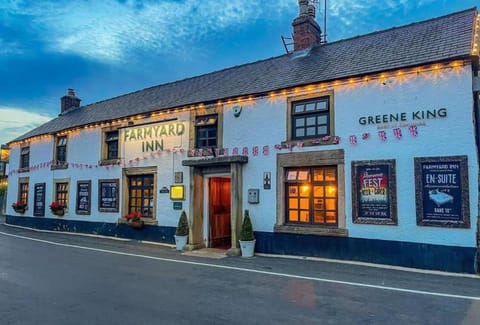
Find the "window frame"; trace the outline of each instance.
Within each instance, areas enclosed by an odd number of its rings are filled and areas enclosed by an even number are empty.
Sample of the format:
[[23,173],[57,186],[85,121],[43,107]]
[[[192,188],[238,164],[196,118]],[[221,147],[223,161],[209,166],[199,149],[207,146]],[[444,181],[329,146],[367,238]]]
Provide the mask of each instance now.
[[[308,225],[328,227],[338,227],[338,173],[337,166],[333,165],[326,165],[322,166],[296,167],[285,168],[286,177],[284,182],[285,190],[285,224],[300,225]],[[323,222],[315,222],[315,211],[321,211],[325,213]],[[324,178],[327,170],[334,171],[335,177],[334,181],[329,181]],[[326,188],[333,185],[335,189],[335,196],[328,196]],[[327,214],[334,211],[335,217],[335,222],[329,224]],[[298,221],[290,220],[290,213],[295,210],[298,212]],[[324,180],[314,180],[317,170],[321,170],[323,175]],[[334,209],[327,209],[327,200],[335,200],[335,205]],[[323,187],[322,196],[315,196],[315,187]],[[301,214],[306,211],[308,212],[309,220],[305,222],[301,220]],[[300,203],[308,198],[308,209],[301,207],[302,203]],[[297,197],[297,208],[290,207],[291,200],[295,200]],[[315,207],[317,199],[323,201],[321,209]],[[288,189],[293,189],[297,188],[295,195],[290,196]],[[297,177],[294,179],[290,176],[290,172],[297,172]],[[302,195],[302,191],[307,192],[308,195]],[[303,177],[303,174],[308,177]]]
[[[277,199],[276,214],[277,218],[274,227],[274,232],[284,233],[303,234],[326,236],[348,236],[348,231],[346,227],[345,196],[345,155],[343,149],[332,150],[284,153],[277,154],[277,172],[276,179]],[[316,224],[292,224],[286,222],[285,185],[286,169],[300,167],[315,167],[317,166],[336,166],[337,172],[337,226],[335,227]]]
[[157,214],[157,209],[158,191],[157,187],[158,181],[157,173],[158,173],[157,167],[133,167],[131,168],[124,168],[122,171],[122,199],[120,203],[122,204],[122,216],[117,220],[121,223],[126,223],[126,218],[122,217],[129,213],[129,202],[130,198],[129,179],[130,176],[135,176],[147,174],[153,174],[153,199],[152,218],[148,217],[144,219],[144,223],[150,225],[158,225]]
[[25,172],[25,171],[29,171],[30,163],[30,146],[25,146],[20,148],[20,161],[19,163],[20,171]]
[[[54,180],[53,193],[53,201],[58,202],[64,207],[65,212],[69,211],[68,210],[69,203],[70,199],[70,179],[56,179]],[[64,190],[59,191],[59,186],[62,186],[60,185],[65,185],[66,189]],[[59,194],[65,194],[65,198],[59,198]]]
[[[218,114],[214,114],[200,115],[195,116],[195,149],[214,148],[218,148]],[[204,136],[200,137],[201,132],[205,132],[208,133]],[[215,134],[214,136],[209,136],[212,130]],[[200,144],[199,141],[204,141],[205,143]],[[215,142],[214,144],[209,144],[210,141]],[[200,123],[203,121],[202,125]],[[214,121],[210,120],[214,119]]]
[[[51,167],[51,169],[64,169],[68,168],[68,164],[67,160],[68,154],[68,136],[64,135],[60,136],[55,137],[54,155],[54,162]],[[63,160],[59,160],[59,150],[61,148],[63,148],[63,157],[60,157],[61,158],[63,158]],[[64,144],[62,143],[60,142],[64,142]]]
[[[200,108],[196,110],[191,112],[190,116],[189,127],[189,156],[195,156],[197,149],[204,149],[197,147],[197,143],[196,136],[197,138],[196,125],[197,117],[203,116],[207,116],[217,114],[217,136],[217,141],[215,149],[223,149],[223,122],[224,106],[220,104],[216,104]],[[215,154],[215,150],[202,150],[202,156],[212,156]],[[209,147],[208,149],[214,149]]]
[[28,209],[29,189],[29,178],[27,177],[22,177],[18,179],[18,186],[17,201],[19,201],[26,205],[27,209]]
[[[288,97],[287,100],[287,123],[286,127],[287,131],[286,137],[288,139],[281,144],[285,146],[291,144],[297,144],[299,141],[304,146],[327,145],[336,144],[335,139],[335,117],[334,110],[335,112],[334,91],[332,90],[312,94],[303,95]],[[303,112],[297,113],[294,112],[294,108],[295,104],[321,101],[326,99],[327,103],[326,114],[321,114],[327,116],[327,133],[322,135],[314,134],[316,135],[299,137],[295,136],[295,116],[302,116],[306,117],[311,116],[318,116],[319,111],[315,111],[312,113]],[[313,140],[322,140],[320,141],[311,141]],[[319,126],[315,124],[317,128]]]

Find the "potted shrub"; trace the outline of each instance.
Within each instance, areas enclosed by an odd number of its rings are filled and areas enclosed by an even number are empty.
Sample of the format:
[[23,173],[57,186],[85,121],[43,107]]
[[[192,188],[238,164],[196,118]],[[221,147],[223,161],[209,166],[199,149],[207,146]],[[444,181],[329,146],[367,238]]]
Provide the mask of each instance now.
[[16,213],[22,214],[25,213],[25,212],[27,205],[21,201],[20,200],[12,204],[12,207]]
[[128,225],[133,228],[138,229],[140,229],[144,227],[144,222],[142,219],[143,215],[139,212],[133,212],[126,215],[125,218],[127,221],[127,225]]
[[63,216],[65,211],[64,210],[64,206],[59,203],[60,202],[54,201],[50,204],[49,208],[50,207],[52,213],[58,216]]
[[182,211],[178,223],[174,237],[175,237],[176,249],[180,251],[183,250],[184,247],[187,243],[188,236],[189,232],[189,228],[187,216],[185,211]]
[[255,241],[252,224],[249,215],[249,211],[245,209],[245,215],[242,224],[240,236],[239,240],[242,256],[243,257],[250,257],[254,256]]

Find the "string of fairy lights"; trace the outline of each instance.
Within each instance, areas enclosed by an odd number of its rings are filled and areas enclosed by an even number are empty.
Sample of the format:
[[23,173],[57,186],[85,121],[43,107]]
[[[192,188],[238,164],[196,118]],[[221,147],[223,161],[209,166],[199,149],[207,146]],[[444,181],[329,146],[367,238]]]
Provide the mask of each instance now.
[[[117,118],[108,121],[96,122],[70,128],[50,134],[44,134],[35,136],[10,143],[10,149],[19,146],[24,146],[33,143],[45,141],[50,141],[58,136],[74,136],[86,131],[94,131],[108,127],[125,127],[130,122],[150,120],[148,122],[162,122],[162,119],[173,114],[178,114],[185,113],[196,110],[202,110],[214,106],[221,107],[225,105],[229,106],[236,105],[242,105],[246,106],[253,105],[255,101],[266,97],[270,102],[274,102],[285,99],[290,96],[306,95],[329,90],[337,90],[343,87],[352,88],[366,84],[377,83],[384,86],[386,80],[397,80],[400,82],[405,82],[412,78],[423,77],[440,77],[445,70],[458,71],[471,62],[467,60],[456,60],[448,62],[437,63],[430,65],[425,65],[407,69],[400,69],[389,71],[323,82],[273,91],[257,96],[252,95],[228,98],[224,100],[220,100],[213,104],[207,103],[201,103],[172,108],[160,109],[156,111]],[[476,29],[473,53],[478,53],[478,42],[480,38],[478,34],[479,28]],[[477,27],[479,26],[477,18]]]

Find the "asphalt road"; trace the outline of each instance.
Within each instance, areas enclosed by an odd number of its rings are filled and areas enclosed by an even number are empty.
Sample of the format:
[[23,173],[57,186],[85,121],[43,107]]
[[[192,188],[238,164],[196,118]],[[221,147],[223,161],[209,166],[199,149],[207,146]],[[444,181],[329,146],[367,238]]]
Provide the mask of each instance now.
[[143,243],[57,233],[46,233],[0,225],[0,324],[319,324],[480,324],[480,277],[428,274],[337,263],[256,256],[252,258],[231,257],[215,259],[186,256],[168,247]]

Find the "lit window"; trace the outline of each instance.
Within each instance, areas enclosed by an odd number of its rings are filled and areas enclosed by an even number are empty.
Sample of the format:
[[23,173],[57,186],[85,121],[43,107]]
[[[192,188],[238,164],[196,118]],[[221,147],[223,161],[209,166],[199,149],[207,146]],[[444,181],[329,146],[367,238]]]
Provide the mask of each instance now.
[[20,180],[19,187],[18,197],[18,201],[22,202],[24,205],[28,205],[28,199],[29,185],[28,181]]
[[292,125],[292,139],[299,139],[320,137],[330,135],[330,103],[329,96],[318,98],[292,102],[292,117],[291,121]]
[[56,182],[55,185],[55,201],[59,203],[62,206],[66,208],[68,207],[68,192],[69,186],[68,182]]
[[333,226],[338,226],[337,170],[336,166],[286,169],[285,186],[285,192],[287,197],[286,204],[286,219],[287,223],[309,224]]

